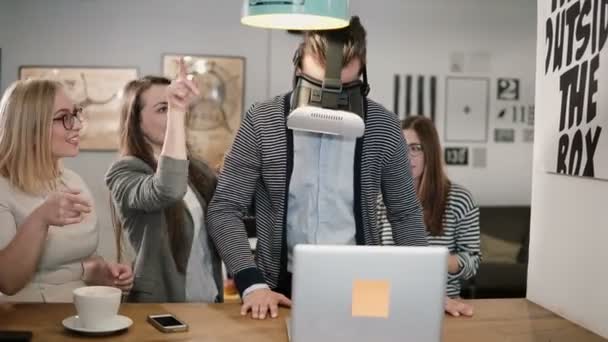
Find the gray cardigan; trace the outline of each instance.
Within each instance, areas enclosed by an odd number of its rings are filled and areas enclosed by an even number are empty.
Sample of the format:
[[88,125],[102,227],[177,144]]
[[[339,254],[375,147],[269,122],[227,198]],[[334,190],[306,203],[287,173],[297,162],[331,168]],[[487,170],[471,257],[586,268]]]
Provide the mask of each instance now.
[[[142,160],[134,157],[125,157],[112,164],[106,175],[106,182],[119,218],[136,253],[134,264],[135,282],[128,301],[143,302],[185,302],[185,275],[177,270],[170,247],[164,209],[183,199],[187,190],[189,161],[161,156],[156,172]],[[223,302],[223,280],[220,259],[210,239],[213,273],[219,294],[216,301]],[[192,218],[187,209],[184,209],[184,226],[185,238],[184,245],[189,251],[192,243],[193,225]],[[205,212],[207,208],[207,204],[201,195],[192,187]],[[206,165],[202,165],[201,170],[209,170]],[[202,227],[206,230],[206,225],[203,221]],[[210,171],[209,176],[214,177]]]

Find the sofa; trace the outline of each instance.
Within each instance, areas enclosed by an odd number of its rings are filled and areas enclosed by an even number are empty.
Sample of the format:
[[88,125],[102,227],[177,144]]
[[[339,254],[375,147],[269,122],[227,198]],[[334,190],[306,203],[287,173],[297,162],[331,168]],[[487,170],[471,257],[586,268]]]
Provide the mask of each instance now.
[[525,297],[526,293],[529,233],[530,223],[530,206],[481,206],[480,211],[480,224],[482,260],[476,276],[463,283],[461,294],[463,298],[514,298]]

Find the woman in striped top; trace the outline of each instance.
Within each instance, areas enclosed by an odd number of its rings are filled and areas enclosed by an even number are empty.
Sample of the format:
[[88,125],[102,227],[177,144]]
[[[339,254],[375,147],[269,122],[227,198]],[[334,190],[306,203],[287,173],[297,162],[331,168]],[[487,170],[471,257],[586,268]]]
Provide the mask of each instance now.
[[[436,129],[432,121],[422,116],[415,116],[402,121],[402,130],[408,144],[409,157],[417,195],[422,205],[425,225],[427,229],[427,236],[430,245],[447,247],[450,252],[448,263],[448,270],[447,295],[452,298],[459,297],[461,281],[473,277],[478,270],[480,259],[480,244],[479,211],[472,198],[471,194],[463,187],[451,182],[445,174],[442,159],[441,147]],[[381,240],[384,245],[393,245],[392,229],[387,217],[387,213],[381,197],[379,197],[378,206],[378,224],[381,230]]]

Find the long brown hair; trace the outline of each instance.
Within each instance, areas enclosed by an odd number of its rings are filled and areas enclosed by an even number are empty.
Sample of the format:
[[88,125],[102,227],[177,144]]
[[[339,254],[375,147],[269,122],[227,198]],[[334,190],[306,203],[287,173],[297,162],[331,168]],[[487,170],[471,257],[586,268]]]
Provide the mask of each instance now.
[[64,88],[57,81],[33,79],[13,83],[6,91],[0,102],[0,175],[6,178],[12,186],[30,194],[41,194],[55,189],[56,183],[61,173],[60,163],[52,157],[51,146],[51,130],[53,122],[53,110],[56,94]]
[[450,182],[445,172],[442,155],[442,150],[437,131],[433,122],[429,119],[423,116],[413,116],[401,122],[402,130],[411,129],[415,131],[420,140],[423,152],[425,165],[417,191],[418,198],[423,208],[425,226],[432,236],[440,236],[443,232],[443,215],[450,186]]
[[[143,93],[155,85],[170,85],[170,80],[163,77],[147,76],[140,79],[129,82],[125,87],[123,91],[119,133],[120,137],[119,147],[121,156],[133,156],[143,161],[153,169],[157,169],[157,162],[154,156],[152,146],[147,142],[141,127],[141,113],[144,105],[142,97]],[[187,262],[186,252],[189,248],[183,248],[184,234],[183,230],[185,205],[182,200],[164,210],[171,249],[174,260],[178,270],[183,273]],[[214,173],[205,162],[194,160],[188,151],[189,161],[189,181],[208,204],[214,192],[216,181]],[[112,202],[112,215],[115,229],[118,260],[122,259],[122,225]]]

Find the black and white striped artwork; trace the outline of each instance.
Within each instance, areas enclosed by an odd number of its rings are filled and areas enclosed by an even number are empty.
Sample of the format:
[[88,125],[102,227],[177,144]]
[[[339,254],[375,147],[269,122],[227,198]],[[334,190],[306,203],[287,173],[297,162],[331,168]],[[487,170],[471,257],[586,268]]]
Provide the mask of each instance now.
[[429,117],[434,121],[437,113],[437,86],[438,84],[436,76],[407,74],[403,75],[395,73],[394,78],[393,111],[401,120],[413,115],[421,115]]

